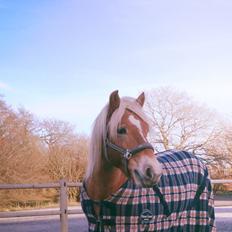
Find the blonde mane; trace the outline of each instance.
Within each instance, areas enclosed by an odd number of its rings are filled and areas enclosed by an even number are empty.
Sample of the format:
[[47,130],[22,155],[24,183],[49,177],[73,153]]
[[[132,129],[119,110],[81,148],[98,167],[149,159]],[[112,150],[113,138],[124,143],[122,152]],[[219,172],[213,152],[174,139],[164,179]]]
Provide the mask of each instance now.
[[142,107],[139,104],[134,98],[126,97],[124,97],[120,99],[120,103],[119,108],[115,110],[111,117],[107,128],[106,121],[108,110],[109,105],[107,104],[102,110],[95,120],[93,126],[91,138],[89,146],[88,162],[86,174],[85,178],[87,179],[92,176],[94,169],[100,165],[103,158],[102,155],[104,155],[103,146],[104,142],[103,138],[106,138],[106,133],[107,129],[108,129],[109,136],[112,140],[117,134],[117,128],[119,124],[126,109],[128,109],[136,114],[142,119],[150,125],[150,121],[149,120],[143,111]]

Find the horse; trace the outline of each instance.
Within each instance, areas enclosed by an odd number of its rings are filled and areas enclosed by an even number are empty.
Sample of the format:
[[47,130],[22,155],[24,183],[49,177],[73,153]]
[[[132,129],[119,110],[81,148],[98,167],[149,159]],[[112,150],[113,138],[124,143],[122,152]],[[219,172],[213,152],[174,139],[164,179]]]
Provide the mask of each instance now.
[[102,110],[95,120],[92,132],[89,149],[89,158],[86,172],[81,191],[81,202],[82,208],[87,218],[90,232],[102,231],[106,232],[123,231],[143,231],[182,232],[216,231],[215,222],[212,188],[207,168],[201,160],[189,152],[172,150],[166,151],[159,153],[155,153],[152,144],[148,142],[147,137],[151,128],[151,121],[144,112],[143,107],[145,100],[145,94],[141,93],[137,98],[125,97],[120,98],[117,90],[110,94],[109,101]]

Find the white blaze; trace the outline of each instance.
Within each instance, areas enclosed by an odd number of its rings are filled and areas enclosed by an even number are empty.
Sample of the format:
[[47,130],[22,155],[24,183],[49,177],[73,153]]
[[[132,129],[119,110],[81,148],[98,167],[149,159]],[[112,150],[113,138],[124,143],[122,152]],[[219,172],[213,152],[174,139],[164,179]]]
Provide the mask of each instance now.
[[131,123],[136,126],[139,131],[140,134],[145,141],[146,141],[146,137],[145,139],[141,125],[141,122],[132,115],[130,115],[129,118],[128,118]]

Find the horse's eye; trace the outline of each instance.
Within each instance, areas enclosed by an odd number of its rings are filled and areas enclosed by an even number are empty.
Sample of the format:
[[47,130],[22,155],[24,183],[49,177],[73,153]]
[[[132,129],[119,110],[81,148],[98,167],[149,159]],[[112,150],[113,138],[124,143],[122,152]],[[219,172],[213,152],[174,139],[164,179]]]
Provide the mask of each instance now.
[[126,128],[122,127],[120,128],[118,128],[117,131],[118,134],[126,134],[127,132]]

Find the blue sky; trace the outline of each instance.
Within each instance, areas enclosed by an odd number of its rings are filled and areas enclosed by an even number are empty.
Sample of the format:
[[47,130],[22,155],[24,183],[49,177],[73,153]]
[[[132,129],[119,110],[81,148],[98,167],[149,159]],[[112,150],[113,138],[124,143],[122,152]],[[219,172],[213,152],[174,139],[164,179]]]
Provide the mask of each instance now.
[[89,133],[93,121],[97,114],[106,102],[111,91],[119,88],[121,95],[136,96],[139,92],[162,86],[172,86],[181,91],[185,91],[196,100],[217,110],[228,117],[232,116],[232,18],[232,2],[228,0],[200,0],[179,1],[166,0],[160,1],[148,0],[112,1],[106,0],[94,1],[72,0],[66,1],[36,0],[32,1],[0,0],[0,92],[8,103],[14,107],[23,106],[28,110],[43,118],[55,118],[68,121],[75,125],[78,132]]

